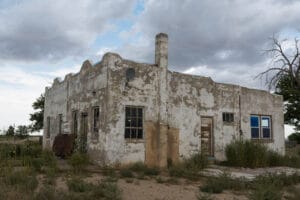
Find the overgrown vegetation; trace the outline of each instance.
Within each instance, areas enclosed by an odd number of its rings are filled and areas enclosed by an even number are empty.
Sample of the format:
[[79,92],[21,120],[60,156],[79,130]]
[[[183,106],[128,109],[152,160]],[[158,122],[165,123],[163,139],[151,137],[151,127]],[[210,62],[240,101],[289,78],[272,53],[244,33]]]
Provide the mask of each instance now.
[[260,167],[281,166],[300,167],[300,156],[283,156],[273,151],[268,149],[265,145],[248,140],[236,140],[227,145],[225,150],[226,154],[227,160],[225,164],[230,166],[243,167],[256,168]]
[[77,173],[81,173],[84,169],[89,163],[89,158],[87,154],[77,152],[75,153],[70,157],[68,161],[69,163],[72,167],[74,172]]
[[143,179],[145,175],[146,176],[154,176],[159,175],[160,172],[158,168],[152,167],[147,167],[144,163],[140,162],[136,162],[136,163],[131,164],[120,169],[120,175],[121,177],[130,178],[137,177],[135,178]]
[[282,174],[271,174],[271,173],[264,175],[257,176],[254,180],[250,181],[243,178],[237,178],[233,179],[230,174],[226,172],[217,177],[208,178],[204,186],[200,187],[200,191],[208,193],[221,193],[225,190],[244,191],[250,191],[249,196],[248,194],[249,199],[262,200],[268,199],[273,200],[278,200],[282,199],[283,189],[285,187],[295,185],[300,183],[300,176],[297,174],[290,175]]
[[169,172],[170,176],[177,177],[183,177],[192,180],[197,180],[199,177],[199,171],[203,169],[208,166],[208,161],[207,156],[202,153],[197,153],[193,155],[189,158],[183,160],[185,161],[176,164],[169,167]]

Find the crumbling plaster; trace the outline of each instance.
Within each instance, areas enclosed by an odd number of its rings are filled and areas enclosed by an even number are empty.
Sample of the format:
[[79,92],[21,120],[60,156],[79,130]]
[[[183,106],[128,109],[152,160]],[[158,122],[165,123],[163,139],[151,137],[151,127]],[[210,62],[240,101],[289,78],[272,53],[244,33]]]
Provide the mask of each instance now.
[[[165,35],[160,35],[156,43],[156,64],[148,64],[138,63],[121,58],[118,54],[108,53],[104,55],[102,61],[93,66],[88,60],[84,62],[79,73],[75,74],[68,74],[63,81],[55,80],[51,88],[46,88],[45,95],[45,125],[47,116],[51,118],[50,139],[44,133],[43,148],[51,148],[55,137],[58,133],[58,113],[63,115],[63,133],[70,134],[72,125],[72,111],[77,110],[79,114],[86,111],[89,117],[87,142],[89,155],[97,163],[103,165],[112,164],[116,165],[139,161],[148,162],[154,165],[165,166],[169,156],[182,158],[187,157],[201,149],[201,116],[213,116],[213,130],[214,152],[215,158],[219,160],[225,160],[224,150],[226,145],[234,139],[246,138],[250,140],[250,114],[272,115],[272,130],[273,138],[266,145],[284,155],[283,108],[282,97],[260,90],[250,89],[236,85],[216,83],[211,78],[184,74],[176,72],[172,72],[167,69],[167,42]],[[140,106],[144,107],[144,139],[129,140],[124,138],[125,120],[125,105]],[[100,107],[100,126],[97,134],[92,133],[92,109],[95,105]],[[234,113],[234,122],[229,124],[224,123],[222,119],[222,112],[229,112]],[[128,81],[125,75],[128,68],[134,68],[135,76],[133,80]],[[77,127],[80,131],[80,122]],[[48,127],[44,127],[45,133]]]

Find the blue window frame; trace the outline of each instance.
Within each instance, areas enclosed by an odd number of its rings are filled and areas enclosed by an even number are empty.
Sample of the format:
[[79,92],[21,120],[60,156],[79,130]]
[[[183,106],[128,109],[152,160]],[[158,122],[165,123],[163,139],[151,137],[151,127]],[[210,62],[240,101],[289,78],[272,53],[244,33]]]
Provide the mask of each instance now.
[[260,139],[258,138],[266,139],[270,139],[271,137],[271,117],[269,116],[251,115],[250,118],[251,134],[251,138],[254,139]]
[[254,138],[259,138],[259,130],[260,122],[259,124],[260,119],[259,121],[259,116],[253,115],[251,117],[251,123],[250,121],[251,125],[251,137]]

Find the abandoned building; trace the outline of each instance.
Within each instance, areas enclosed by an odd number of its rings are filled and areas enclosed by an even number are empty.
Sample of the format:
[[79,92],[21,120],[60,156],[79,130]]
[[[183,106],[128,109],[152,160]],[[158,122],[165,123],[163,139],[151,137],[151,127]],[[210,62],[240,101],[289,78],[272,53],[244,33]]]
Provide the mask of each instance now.
[[55,138],[59,134],[74,134],[76,140],[85,141],[85,149],[93,161],[101,165],[115,165],[141,161],[150,166],[165,167],[169,161],[176,162],[197,152],[203,152],[212,158],[219,160],[225,160],[225,148],[227,144],[236,139],[249,139],[264,143],[270,148],[282,154],[285,152],[284,140],[283,103],[282,97],[262,90],[252,89],[230,84],[216,83],[211,78],[168,71],[168,35],[161,33],[156,36],[155,45],[155,64],[145,64],[123,59],[120,55],[112,53],[106,53],[100,62],[93,65],[88,61],[83,62],[80,72],[66,75],[64,80],[55,79],[52,86],[45,89],[45,102],[43,147],[51,149]]

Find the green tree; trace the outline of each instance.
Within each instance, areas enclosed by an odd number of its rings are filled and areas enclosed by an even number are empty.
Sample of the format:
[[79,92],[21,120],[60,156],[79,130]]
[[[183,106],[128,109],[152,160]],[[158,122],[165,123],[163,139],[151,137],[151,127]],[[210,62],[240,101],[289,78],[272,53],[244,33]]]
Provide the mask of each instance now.
[[38,98],[36,100],[33,104],[33,107],[36,112],[30,114],[30,121],[34,122],[33,123],[31,127],[32,127],[32,131],[38,131],[42,129],[43,127],[44,109],[44,104],[45,98],[43,94],[40,94],[42,95]]
[[290,42],[289,40],[283,40],[279,41],[276,37],[273,36],[272,40],[272,47],[266,51],[271,58],[272,64],[270,68],[263,72],[258,75],[260,78],[265,77],[268,85],[270,89],[275,88],[276,93],[282,95],[285,103],[285,122],[296,126],[296,130],[300,131],[300,59],[299,40],[295,37],[293,47],[289,46]]
[[24,125],[19,125],[17,128],[16,132],[15,130],[15,135],[21,138],[24,138],[28,136],[28,127]]
[[299,132],[300,128],[300,89],[294,86],[297,83],[292,83],[290,76],[283,76],[278,82],[276,86],[276,94],[278,94],[282,95],[285,102],[285,111],[286,111],[284,116],[285,122],[286,123],[294,125]]
[[14,136],[15,134],[15,130],[14,126],[11,126],[11,124],[8,128],[8,130],[6,132],[6,136]]

